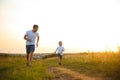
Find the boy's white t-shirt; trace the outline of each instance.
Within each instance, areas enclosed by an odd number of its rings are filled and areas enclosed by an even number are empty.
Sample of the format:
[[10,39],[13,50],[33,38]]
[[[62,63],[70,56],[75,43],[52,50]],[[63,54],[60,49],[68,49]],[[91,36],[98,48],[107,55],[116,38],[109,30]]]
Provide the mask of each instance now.
[[30,30],[28,31],[27,31],[25,35],[27,35],[28,38],[32,40],[31,41],[27,41],[26,39],[26,45],[35,45],[36,36],[37,37],[40,35],[36,32],[32,32],[34,31]]
[[59,48],[58,46],[56,50],[58,54],[63,55],[63,51],[65,50],[63,46],[59,46]]

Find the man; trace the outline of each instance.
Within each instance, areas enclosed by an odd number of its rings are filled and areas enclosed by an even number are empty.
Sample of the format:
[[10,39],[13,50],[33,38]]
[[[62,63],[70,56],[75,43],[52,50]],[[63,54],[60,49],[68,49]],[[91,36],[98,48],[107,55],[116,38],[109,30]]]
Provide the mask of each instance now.
[[[27,57],[26,55],[27,61],[27,66],[31,66],[31,62],[33,57],[33,54],[35,50],[35,44],[37,48],[38,46],[39,38],[39,34],[37,33],[38,29],[38,25],[33,25],[33,29],[26,32],[25,36],[24,34],[24,38],[26,41],[26,49]],[[36,40],[37,37],[37,42]],[[36,41],[36,45],[35,43]]]

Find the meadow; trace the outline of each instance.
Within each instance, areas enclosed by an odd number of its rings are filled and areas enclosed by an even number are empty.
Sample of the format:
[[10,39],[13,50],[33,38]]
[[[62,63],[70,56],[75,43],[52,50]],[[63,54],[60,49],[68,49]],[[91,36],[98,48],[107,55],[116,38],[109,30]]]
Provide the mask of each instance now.
[[[102,79],[100,80],[120,80],[120,54],[110,53],[83,53],[81,54],[67,54],[63,56],[62,65],[58,65],[57,58],[57,56],[56,55],[44,58],[43,59],[33,60],[32,65],[31,67],[26,66],[26,57],[20,56],[14,56],[4,55],[0,55],[0,80],[65,80],[65,79],[61,79],[61,77],[63,73],[59,71],[58,73],[54,71],[52,73],[51,68],[57,68],[57,67],[71,70],[89,77],[98,77]],[[72,76],[71,74],[70,74],[65,74],[63,75]],[[73,79],[69,79],[67,77],[66,80],[75,80]],[[85,80],[83,79],[77,79],[80,80]]]

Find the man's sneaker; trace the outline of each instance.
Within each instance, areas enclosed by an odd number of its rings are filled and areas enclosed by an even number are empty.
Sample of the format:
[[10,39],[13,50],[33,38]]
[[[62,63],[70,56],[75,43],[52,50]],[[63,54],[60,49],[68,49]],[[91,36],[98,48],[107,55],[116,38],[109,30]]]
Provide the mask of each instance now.
[[26,63],[27,66],[31,66],[31,64],[30,63]]
[[59,62],[59,65],[61,65],[61,62]]

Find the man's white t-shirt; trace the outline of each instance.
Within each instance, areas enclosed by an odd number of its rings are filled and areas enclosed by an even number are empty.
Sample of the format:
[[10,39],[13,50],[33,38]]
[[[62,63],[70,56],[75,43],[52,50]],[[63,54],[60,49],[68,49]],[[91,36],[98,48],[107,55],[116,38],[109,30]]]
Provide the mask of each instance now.
[[63,46],[59,46],[59,48],[58,46],[56,50],[58,54],[63,55],[63,51],[65,50]]
[[26,45],[35,45],[36,36],[37,37],[40,35],[36,32],[32,32],[34,31],[30,30],[28,31],[27,31],[25,35],[27,35],[28,38],[32,40],[31,41],[27,41],[26,39]]

